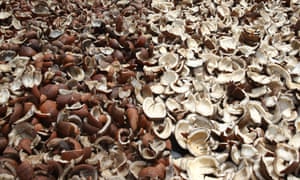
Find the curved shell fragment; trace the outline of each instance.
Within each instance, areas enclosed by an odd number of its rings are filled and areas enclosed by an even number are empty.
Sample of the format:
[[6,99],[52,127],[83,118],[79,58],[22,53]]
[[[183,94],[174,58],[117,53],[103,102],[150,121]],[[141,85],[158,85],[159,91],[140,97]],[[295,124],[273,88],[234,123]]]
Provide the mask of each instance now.
[[199,175],[201,177],[202,175],[211,174],[217,174],[217,173],[219,170],[219,164],[217,160],[212,156],[206,155],[202,156],[201,156],[194,158],[194,159],[187,162],[188,164],[187,173],[189,177],[189,179],[199,179]]
[[163,66],[167,69],[171,69],[175,68],[178,64],[178,55],[174,53],[167,53],[163,55],[159,58],[158,63],[159,61],[159,65]]
[[163,123],[158,122],[154,122],[153,126],[152,127],[154,134],[161,139],[165,139],[169,138],[172,132],[173,128],[173,124],[170,118],[169,119],[168,117],[164,119]]
[[10,93],[8,89],[6,88],[2,89],[0,89],[0,104],[4,104],[7,103],[10,97]]
[[199,129],[198,129],[190,133],[187,138],[187,148],[191,154],[197,157],[203,155],[208,154],[208,147],[207,142],[209,138],[210,134],[210,132],[206,129],[201,129],[203,128]]
[[197,112],[202,115],[205,116],[212,116],[214,112],[214,106],[210,100],[206,98],[203,98],[196,102],[196,112]]
[[143,102],[143,110],[147,117],[154,120],[157,119],[161,119],[165,117],[167,112],[166,113],[166,108],[164,103],[163,102],[159,102],[155,100],[151,97],[146,97]]

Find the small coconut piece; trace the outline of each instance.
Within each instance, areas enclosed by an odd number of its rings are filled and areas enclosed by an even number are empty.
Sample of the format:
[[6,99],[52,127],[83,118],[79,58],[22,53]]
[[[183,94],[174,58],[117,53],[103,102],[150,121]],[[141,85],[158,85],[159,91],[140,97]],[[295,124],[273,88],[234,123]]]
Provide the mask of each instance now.
[[189,179],[199,179],[202,175],[211,174],[217,174],[219,170],[219,164],[217,160],[212,156],[206,155],[202,156],[201,156],[194,158],[194,159],[187,162],[187,172]]
[[235,50],[235,49],[237,45],[237,40],[232,37],[225,37],[225,36],[221,38],[219,42],[220,43],[220,47],[226,51],[228,51]]
[[168,110],[172,112],[176,112],[174,111],[179,110],[181,109],[181,105],[173,98],[169,97],[166,101],[165,103]]
[[82,68],[81,68],[77,66],[72,66],[68,68],[67,72],[69,76],[73,79],[77,81],[81,81],[84,80],[85,76],[85,73]]
[[12,12],[0,12],[0,20],[4,20],[7,19],[12,16]]
[[176,82],[177,83],[172,83],[170,87],[171,87],[171,89],[177,93],[181,94],[184,93],[188,92],[190,89],[191,83],[186,81],[182,79]]
[[283,129],[276,125],[270,124],[268,127],[268,128],[265,133],[265,138],[271,141],[273,141],[277,143],[286,141],[287,139],[288,141],[288,137],[286,137],[283,131]]
[[223,72],[232,72],[233,70],[233,64],[232,59],[228,58],[222,58],[218,63],[218,69]]
[[297,133],[291,138],[289,140],[288,144],[298,149],[300,148],[300,133],[299,132]]
[[239,164],[241,159],[241,155],[239,150],[235,144],[234,144],[231,149],[230,154],[230,156],[233,162],[237,165]]
[[262,118],[258,110],[253,105],[249,104],[248,106],[248,110],[250,115],[251,120],[255,123],[257,124],[261,124]]
[[296,112],[292,110],[296,107],[295,106],[291,98],[287,96],[280,96],[277,103],[280,111],[280,113],[283,119],[293,120],[297,118],[297,116],[298,116]]
[[2,88],[4,89],[0,89],[0,104],[4,104],[7,103],[10,97],[10,93],[8,89],[6,88]]
[[260,87],[251,89],[251,92],[247,94],[252,98],[257,98],[262,96],[267,93],[268,93],[268,88],[266,86],[262,86]]
[[194,113],[196,111],[196,107],[197,103],[195,95],[191,94],[189,94],[187,99],[184,101],[182,103],[185,109],[186,110]]
[[214,106],[210,100],[206,98],[204,98],[200,99],[200,100],[196,102],[196,112],[197,112],[202,115],[205,116],[212,116],[214,112]]
[[212,121],[207,118],[195,113],[191,113],[193,114],[188,114],[185,119],[188,121],[193,128],[194,129],[202,128],[209,129],[214,129],[214,125],[213,125]]
[[243,81],[243,80],[245,77],[245,70],[243,69],[238,69],[230,73],[220,73],[217,78],[217,82],[222,84],[224,83],[235,82],[239,82]]
[[158,139],[154,139],[153,141],[149,143],[149,146],[151,147],[143,147],[142,143],[140,141],[138,145],[138,149],[140,153],[140,154],[144,159],[148,160],[152,160],[158,157],[158,156],[166,147],[166,142]]
[[24,87],[28,88],[32,88],[34,85],[39,86],[42,80],[42,75],[40,71],[36,71],[34,67],[31,67],[29,71],[26,71],[22,77],[22,82],[24,86]]
[[187,148],[191,154],[197,157],[198,156],[200,156],[208,154],[208,147],[207,142],[209,138],[210,134],[210,132],[206,129],[201,129],[203,128],[199,129],[198,129],[190,133],[187,138]]
[[134,161],[134,162],[130,164],[129,169],[130,173],[137,179],[138,179],[139,172],[147,165],[145,161]]
[[188,134],[189,134],[191,128],[189,122],[186,120],[182,120],[178,121],[175,127],[174,133],[178,144],[184,149],[187,149],[187,145],[186,143]]
[[253,172],[256,178],[261,179],[279,179],[278,175],[274,172],[274,159],[276,158],[269,156],[262,156],[260,160],[259,161],[255,161],[255,163],[253,167]]
[[102,53],[106,55],[111,55],[114,51],[114,49],[110,47],[101,47],[99,48]]
[[173,128],[173,124],[170,118],[168,118],[168,117],[164,119],[163,123],[159,122],[154,122],[152,128],[155,135],[161,139],[165,139],[169,138],[172,132]]
[[258,153],[257,149],[252,145],[248,144],[242,144],[241,150],[240,154],[241,152],[241,157],[247,159],[254,159]]
[[251,173],[252,168],[248,166],[249,167],[245,167],[241,168],[237,173],[236,172],[233,178],[233,180],[239,180],[244,178],[249,179],[251,179],[252,171]]
[[276,145],[278,146],[277,147],[275,152],[276,154],[274,164],[274,169],[277,175],[280,176],[291,173],[298,167],[299,161],[299,154],[298,149],[297,149],[286,144],[280,143]]
[[178,64],[178,55],[174,53],[167,53],[163,55],[159,58],[159,60],[158,61],[160,66],[162,66],[166,68],[167,69],[171,69],[175,68]]
[[169,70],[165,72],[164,72],[162,76],[161,77],[160,83],[163,85],[167,86],[174,83],[178,80],[178,75],[175,71]]
[[247,74],[248,77],[255,82],[257,82],[257,83],[265,85],[270,83],[272,79],[270,76],[263,75],[256,72],[248,71]]
[[279,65],[278,64],[270,63],[268,66],[269,75],[270,74],[274,74],[279,75],[285,79],[286,86],[290,89],[295,89],[300,90],[300,84],[292,82],[292,80],[289,72],[285,69]]
[[148,117],[153,120],[161,119],[165,117],[167,112],[166,110],[165,103],[161,101],[157,100],[157,97],[155,100],[151,97],[146,97],[143,102],[143,110],[147,117]]
[[162,85],[160,84],[162,83],[156,83],[152,85],[151,84],[151,88],[150,86],[152,92],[155,94],[163,94],[163,93],[165,89],[166,88]]

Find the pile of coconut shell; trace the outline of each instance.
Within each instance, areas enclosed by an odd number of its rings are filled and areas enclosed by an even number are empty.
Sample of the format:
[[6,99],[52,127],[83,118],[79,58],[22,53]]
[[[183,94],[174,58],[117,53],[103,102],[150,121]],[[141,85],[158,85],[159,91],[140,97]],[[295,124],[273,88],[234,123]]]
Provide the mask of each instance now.
[[0,179],[40,180],[53,179],[84,179],[123,180],[138,179],[199,180],[282,179],[295,180],[300,178],[300,119],[299,115],[300,93],[300,0],[273,1],[269,0],[179,0],[154,0],[150,1],[132,0],[0,0]]

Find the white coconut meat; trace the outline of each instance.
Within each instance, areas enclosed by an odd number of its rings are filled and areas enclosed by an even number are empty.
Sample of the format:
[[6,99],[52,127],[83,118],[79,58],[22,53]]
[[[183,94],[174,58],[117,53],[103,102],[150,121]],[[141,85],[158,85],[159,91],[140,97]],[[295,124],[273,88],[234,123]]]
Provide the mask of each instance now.
[[205,156],[201,156],[197,157],[190,161],[188,161],[187,173],[189,178],[192,179],[199,179],[202,175],[211,174],[217,174],[217,173],[219,170],[219,164],[217,160],[212,156],[204,155]]
[[162,123],[160,122],[154,122],[152,126],[153,131],[155,135],[161,139],[165,139],[169,138],[172,132],[173,128],[173,124],[171,119],[167,117],[167,119],[166,117]]
[[175,68],[178,64],[178,55],[174,53],[167,53],[163,55],[159,58],[159,60],[158,61],[160,66],[162,66],[166,68],[167,69],[171,69]]
[[210,131],[206,129],[197,129],[189,134],[187,138],[187,148],[190,153],[196,157],[198,156],[207,155],[209,152],[207,141],[208,141],[210,135]]
[[4,89],[0,89],[0,104],[4,104],[7,103],[10,97],[10,93],[8,89],[6,88],[2,88]]
[[210,100],[206,98],[203,98],[196,102],[196,112],[204,116],[212,116],[214,112],[214,106]]
[[166,110],[165,103],[161,101],[155,100],[151,97],[146,97],[143,102],[143,110],[147,117],[148,117],[153,120],[157,119],[161,119],[165,117],[167,112]]

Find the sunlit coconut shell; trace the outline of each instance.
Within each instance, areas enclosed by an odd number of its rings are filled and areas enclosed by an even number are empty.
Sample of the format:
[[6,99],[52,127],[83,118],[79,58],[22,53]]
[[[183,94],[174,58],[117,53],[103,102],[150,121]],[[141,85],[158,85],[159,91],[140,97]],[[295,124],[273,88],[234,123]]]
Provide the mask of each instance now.
[[171,84],[176,82],[178,79],[178,74],[174,71],[169,70],[169,71],[164,72],[162,76],[161,77],[160,83],[163,85],[166,85],[167,86]]
[[285,79],[286,86],[290,89],[295,89],[300,90],[300,84],[299,84],[292,82],[290,73],[285,69],[279,65],[274,63],[270,63],[269,65],[268,63],[268,68],[267,70],[269,74],[276,74],[276,75],[281,77]]
[[15,58],[17,54],[16,51],[12,50],[4,50],[0,52],[0,57],[1,61],[10,61],[14,59],[14,56]]
[[10,12],[0,12],[0,20],[4,20],[12,16],[12,13]]
[[195,96],[193,94],[189,94],[188,98],[184,101],[182,101],[182,105],[184,106],[185,110],[192,112],[195,112],[196,111],[196,107],[197,103]]
[[178,64],[178,55],[174,53],[167,53],[163,55],[159,58],[159,61],[158,59],[159,65],[160,65],[166,68],[167,69],[171,69],[175,68]]
[[152,92],[156,94],[163,94],[163,93],[165,89],[165,87],[159,83],[155,83],[157,84],[150,85],[152,86],[150,87]]
[[181,120],[177,122],[175,126],[174,132],[177,143],[184,149],[187,149],[187,145],[186,143],[187,141],[187,137],[190,132],[191,128],[189,122],[186,120]]
[[255,158],[256,155],[258,155],[258,151],[257,150],[254,146],[247,144],[242,144],[241,150],[240,154],[241,152],[241,157],[247,159],[251,159]]
[[258,46],[251,47],[253,46],[241,45],[243,46],[239,46],[238,49],[239,51],[247,57],[249,57],[251,55],[255,54],[256,51],[255,51],[257,47]]
[[100,47],[100,51],[104,54],[107,55],[111,55],[114,51],[114,49],[110,47]]
[[300,118],[297,118],[294,123],[294,124],[296,131],[296,132],[300,132]]
[[157,158],[158,154],[159,153],[154,150],[150,148],[146,147],[142,147],[142,144],[138,144],[138,148],[141,156],[145,159],[148,160],[152,160]]
[[63,34],[65,33],[61,30],[55,29],[56,30],[51,30],[49,34],[49,37],[53,39],[55,39],[59,37]]
[[219,44],[220,42],[220,47],[226,51],[234,50],[236,48],[237,44],[237,40],[232,37],[226,37],[224,36],[220,39]]
[[161,12],[167,13],[168,12],[173,8],[174,8],[174,4],[170,2],[164,1],[164,2],[157,0],[155,0],[151,2],[151,7]]
[[184,80],[185,79],[181,79],[175,83],[172,83],[170,87],[171,87],[172,90],[179,94],[181,94],[189,91],[192,84],[191,83]]
[[281,144],[277,144],[276,152],[275,150],[276,155],[274,163],[274,169],[277,175],[281,176],[285,173],[289,173],[293,172],[298,165],[299,163],[299,153],[297,149],[290,146],[286,144],[280,143]]
[[233,145],[230,152],[230,156],[233,162],[237,165],[239,164],[241,159],[241,155],[239,150],[236,145]]
[[283,129],[276,125],[270,124],[267,129],[265,133],[265,138],[271,141],[277,142],[277,143],[286,141],[287,139],[288,141],[288,137],[286,137],[283,131],[285,129]]
[[34,85],[39,86],[42,80],[42,75],[40,71],[37,71],[33,70],[31,71],[25,72],[25,73],[22,77],[22,82],[24,86],[24,87],[28,88],[32,88]]
[[0,104],[4,104],[7,103],[10,97],[10,93],[8,89],[4,88],[6,89],[0,89]]
[[215,127],[211,120],[208,119],[210,118],[207,118],[201,115],[194,113],[190,113],[192,114],[188,114],[185,119],[188,121],[193,128],[194,129],[203,128],[210,129],[214,129]]
[[146,97],[143,102],[143,110],[147,117],[148,117],[153,120],[157,119],[161,119],[165,117],[167,112],[166,113],[166,108],[164,102],[160,102],[156,100],[155,100],[151,97]]
[[145,161],[134,161],[134,162],[130,164],[129,169],[130,173],[137,179],[138,179],[139,172],[147,165]]
[[243,80],[245,77],[245,70],[243,69],[239,69],[237,70],[236,70],[230,73],[220,73],[217,78],[217,82],[223,84],[221,83],[235,82],[239,82],[243,81]]
[[213,85],[212,84],[210,96],[212,99],[218,99],[222,98],[225,94],[225,91],[223,86],[217,83]]
[[10,64],[0,64],[0,72],[7,73],[7,72],[11,72],[12,70],[12,65]]
[[298,149],[300,148],[300,133],[296,133],[291,139],[290,137],[288,144]]
[[170,118],[169,119],[168,117],[164,119],[163,123],[159,122],[154,122],[152,126],[153,131],[155,135],[161,139],[165,139],[169,138],[172,132],[173,128],[173,124]]
[[260,86],[262,87],[259,87],[251,89],[251,92],[246,93],[252,98],[257,98],[262,96],[266,94],[266,92],[267,94],[269,89],[265,86]]
[[260,113],[256,108],[256,106],[249,104],[248,107],[247,106],[250,116],[251,120],[255,123],[257,124],[261,124],[262,118],[262,117]]
[[274,168],[273,163],[274,165],[274,157],[262,156],[263,157],[259,160],[261,161],[256,161],[253,167],[253,173],[254,173],[256,178],[263,179],[279,179],[278,175],[274,172]]
[[256,72],[248,71],[247,74],[248,77],[250,78],[255,82],[259,83],[260,84],[269,84],[271,81],[272,80],[270,76],[262,75]]
[[217,160],[212,156],[204,155],[205,156],[200,156],[195,158],[192,160],[188,161],[188,162],[187,172],[189,179],[199,179],[202,175],[213,174],[217,174],[219,170],[219,164]]
[[165,103],[168,110],[172,112],[176,111],[177,110],[181,109],[181,107],[179,103],[173,98],[168,98]]
[[206,129],[201,129],[203,128],[195,130],[188,135],[187,140],[187,148],[191,154],[197,157],[198,156],[200,156],[205,155],[209,153],[208,151],[208,147],[207,142],[209,138],[210,134],[210,132]]
[[186,33],[185,32],[185,21],[182,19],[177,19],[173,21],[172,24],[169,24],[164,27],[161,27],[161,30],[165,30],[169,33],[174,35],[180,37],[183,42],[187,37]]
[[210,100],[206,98],[203,98],[196,102],[196,112],[204,116],[212,116],[214,112],[214,106]]
[[287,119],[293,120],[298,116],[296,112],[292,110],[296,107],[295,106],[292,99],[290,97],[286,96],[282,96],[278,98],[277,104],[280,106],[278,106],[280,110],[280,114],[282,115],[282,118]]
[[77,81],[81,81],[84,80],[85,76],[85,73],[82,68],[81,68],[77,66],[72,66],[68,68],[67,72],[69,76],[73,79]]
[[218,63],[218,68],[220,71],[227,72],[232,72],[233,70],[233,63],[231,58],[222,58]]

